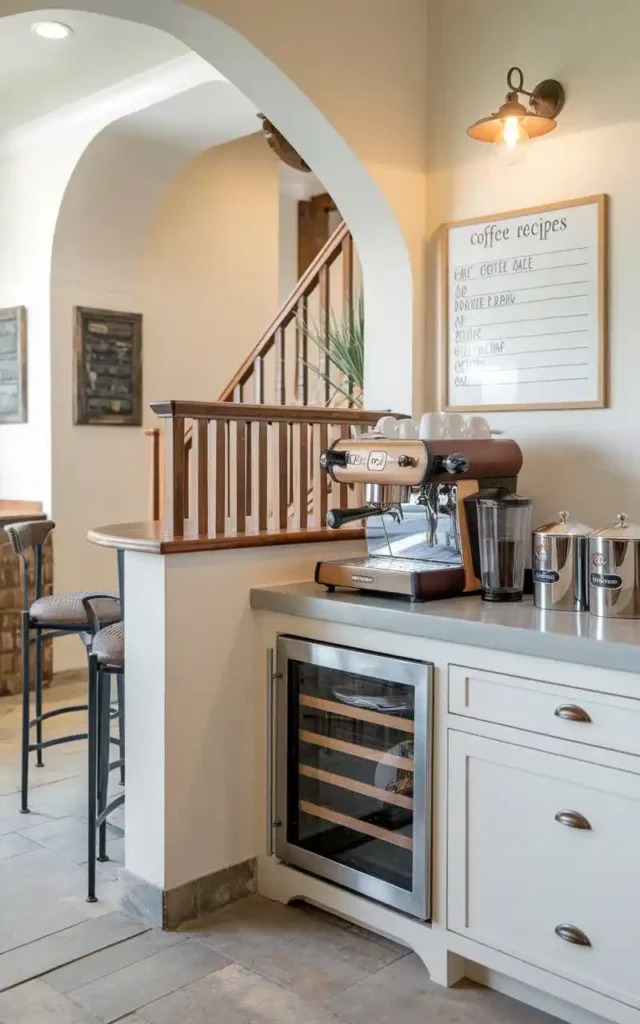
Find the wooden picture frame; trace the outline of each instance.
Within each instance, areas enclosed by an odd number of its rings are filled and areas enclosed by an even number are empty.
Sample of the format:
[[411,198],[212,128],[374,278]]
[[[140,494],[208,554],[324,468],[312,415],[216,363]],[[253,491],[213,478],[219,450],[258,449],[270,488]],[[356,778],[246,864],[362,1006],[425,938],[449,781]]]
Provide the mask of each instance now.
[[142,314],[85,307],[74,307],[74,425],[142,426]]
[[[477,217],[443,224],[440,229],[441,253],[441,283],[440,296],[442,312],[439,351],[441,408],[448,412],[475,412],[603,408],[608,405],[608,216],[608,198],[604,193],[565,201],[508,211],[483,217]],[[592,295],[597,307],[597,350],[591,363],[597,374],[597,395],[592,399],[583,400],[469,403],[452,402],[450,383],[451,341],[450,248],[451,232],[456,229],[479,224],[489,224],[522,217],[542,215],[584,206],[596,206],[596,239],[597,251],[595,264],[597,276]]]
[[26,423],[28,418],[27,363],[27,323],[26,308],[22,306],[0,309],[0,424],[13,424]]

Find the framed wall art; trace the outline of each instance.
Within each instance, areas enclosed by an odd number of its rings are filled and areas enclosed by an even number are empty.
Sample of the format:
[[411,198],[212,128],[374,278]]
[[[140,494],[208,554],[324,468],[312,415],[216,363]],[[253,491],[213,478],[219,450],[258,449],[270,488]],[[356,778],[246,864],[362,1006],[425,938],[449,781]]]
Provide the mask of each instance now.
[[90,425],[140,426],[142,422],[142,314],[81,307],[75,307],[74,352],[74,424]]
[[27,422],[27,323],[25,306],[0,309],[0,424],[23,423]]
[[606,195],[598,195],[443,225],[442,295],[443,331],[441,354],[443,408],[449,411],[603,408],[607,401],[607,252]]

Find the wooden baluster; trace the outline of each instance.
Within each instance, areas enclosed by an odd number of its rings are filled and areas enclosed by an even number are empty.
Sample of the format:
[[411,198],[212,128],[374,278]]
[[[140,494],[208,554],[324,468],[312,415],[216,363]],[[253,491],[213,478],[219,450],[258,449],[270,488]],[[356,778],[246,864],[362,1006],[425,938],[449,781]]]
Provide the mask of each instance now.
[[296,399],[299,405],[307,406],[309,391],[308,380],[309,376],[308,359],[308,338],[306,332],[308,324],[308,303],[307,296],[303,295],[298,302],[296,308]]
[[297,484],[296,492],[297,513],[296,520],[298,528],[303,529],[307,528],[309,493],[308,466],[308,423],[301,422],[294,427],[297,437],[296,451],[297,467]]
[[268,530],[268,448],[267,439],[268,425],[266,421],[259,421],[258,426],[258,450],[257,454],[258,470],[258,530]]
[[193,432],[193,465],[195,473],[196,499],[196,528],[198,536],[208,536],[209,532],[209,420],[201,419],[194,422]]
[[167,485],[165,491],[164,526],[166,535],[170,538],[184,537],[186,456],[185,447],[185,417],[175,417],[168,420],[166,425],[165,454],[165,480]]
[[[353,328],[355,312],[354,307],[354,274],[353,241],[352,237],[349,233],[342,242],[343,300],[343,314],[347,323]],[[349,407],[353,407],[352,395],[353,395],[354,382],[350,377],[347,382],[349,395]]]
[[224,536],[226,531],[226,468],[227,464],[226,453],[226,424],[224,420],[216,419],[215,425],[215,536]]
[[[345,483],[340,483],[338,489],[338,504],[340,508],[345,508],[349,507],[349,486]],[[350,437],[350,429],[348,424],[340,424],[339,429],[339,437],[342,439]]]
[[240,534],[245,533],[246,517],[246,485],[247,481],[246,444],[246,432],[247,422],[239,419],[235,424],[236,493],[235,498],[235,520],[231,529]]
[[326,350],[322,355],[323,372],[325,376],[324,389],[325,406],[329,406],[331,398],[331,372],[332,366],[329,351],[330,305],[330,293],[329,270],[326,265],[321,268],[319,275],[319,289],[320,323],[323,341]]
[[160,431],[158,427],[144,429],[144,435],[151,438],[150,449],[150,481],[149,504],[149,512],[151,520],[155,522],[160,519],[160,500],[161,496],[160,487]]
[[253,364],[254,382],[254,400],[255,404],[264,404],[265,399],[264,392],[264,360],[262,356],[257,356]]
[[276,441],[276,454],[275,467],[277,499],[274,503],[275,524],[278,530],[286,531],[288,526],[288,439],[289,425],[285,422],[279,422],[275,425]]
[[286,336],[284,327],[279,327],[276,338],[276,402],[281,405],[286,405]]
[[191,485],[191,460],[193,447],[192,438],[190,435],[185,441],[184,483],[184,519],[190,519],[191,499],[190,489]]
[[[318,464],[315,472],[313,492],[313,509],[317,527],[322,528],[326,525],[328,474],[320,469]],[[318,460],[322,452],[328,448],[328,431],[326,423],[313,426],[314,433],[317,440],[316,453]]]
[[246,516],[252,516],[252,497],[253,489],[252,485],[253,473],[253,423],[247,420],[246,427],[246,450],[245,465],[246,485],[245,489],[246,499]]

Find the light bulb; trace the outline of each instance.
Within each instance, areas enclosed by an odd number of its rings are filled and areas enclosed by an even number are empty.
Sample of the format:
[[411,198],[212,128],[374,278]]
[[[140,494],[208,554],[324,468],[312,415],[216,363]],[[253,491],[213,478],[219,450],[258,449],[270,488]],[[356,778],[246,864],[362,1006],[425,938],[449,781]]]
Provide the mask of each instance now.
[[526,150],[525,143],[529,141],[529,136],[522,124],[521,119],[515,116],[509,116],[504,119],[503,124],[494,142],[494,152],[504,163],[511,165],[520,162],[524,157]]
[[71,27],[61,22],[51,21],[39,21],[32,24],[32,32],[42,38],[49,40],[64,40],[74,33]]

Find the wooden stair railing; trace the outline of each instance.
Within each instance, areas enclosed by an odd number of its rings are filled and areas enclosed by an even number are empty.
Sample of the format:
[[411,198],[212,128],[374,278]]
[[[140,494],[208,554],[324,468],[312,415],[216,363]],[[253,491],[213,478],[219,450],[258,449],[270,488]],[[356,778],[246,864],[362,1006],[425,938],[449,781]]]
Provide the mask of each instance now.
[[[354,309],[354,250],[352,237],[346,225],[342,222],[310,265],[260,340],[222,392],[219,400],[223,402],[252,402],[256,404],[311,405],[310,364],[315,359],[323,373],[329,375],[331,370],[330,361],[324,352],[310,353],[304,327],[312,323],[327,336],[333,291],[336,300],[332,306],[338,316]],[[317,376],[317,404],[328,406],[331,400],[331,383]],[[338,260],[342,261],[340,278],[336,278],[335,272]]]
[[[246,537],[246,543],[285,543],[297,540],[325,539],[329,532],[325,525],[329,488],[328,476],[319,469],[319,453],[339,437],[349,437],[352,431],[365,429],[376,423],[383,413],[372,411],[306,407],[167,401],[152,403],[151,408],[164,421],[163,439],[154,434],[153,458],[159,474],[162,449],[164,453],[164,507],[161,513],[159,487],[152,497],[163,521],[163,533],[166,540],[178,540],[188,534],[199,538]],[[335,484],[331,500],[341,507],[356,507],[362,504],[361,488]],[[184,441],[190,426],[193,440],[190,451]]]

